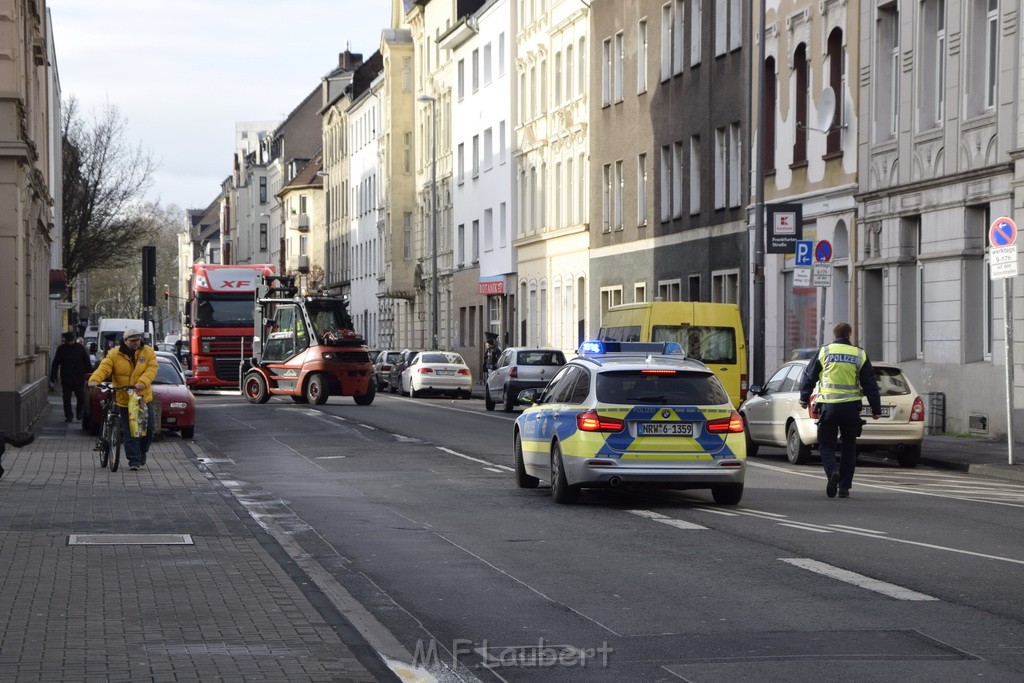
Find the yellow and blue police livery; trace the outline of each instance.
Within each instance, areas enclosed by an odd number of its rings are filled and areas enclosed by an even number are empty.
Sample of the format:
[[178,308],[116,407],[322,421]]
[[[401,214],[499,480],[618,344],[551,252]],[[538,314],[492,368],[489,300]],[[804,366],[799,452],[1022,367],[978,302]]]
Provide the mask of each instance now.
[[543,389],[529,389],[520,393],[520,402],[530,406],[517,418],[514,429],[514,458],[517,485],[533,489],[542,480],[550,481],[553,499],[559,503],[575,503],[582,488],[607,488],[645,486],[681,489],[708,488],[717,504],[737,505],[742,497],[746,465],[746,442],[743,424],[719,378],[703,363],[685,358],[677,343],[586,342],[580,349],[580,355],[567,363]]

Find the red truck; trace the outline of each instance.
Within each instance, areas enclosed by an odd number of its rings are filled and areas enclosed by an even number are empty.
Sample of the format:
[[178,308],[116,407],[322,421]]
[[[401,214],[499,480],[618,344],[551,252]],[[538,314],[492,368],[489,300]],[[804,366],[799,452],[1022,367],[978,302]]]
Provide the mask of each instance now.
[[263,276],[274,275],[275,267],[271,264],[236,265],[196,264],[192,266],[186,322],[190,335],[189,345],[192,371],[189,386],[195,389],[238,389],[240,381],[240,367],[243,360],[251,356],[254,331],[253,312],[253,300],[257,284]]

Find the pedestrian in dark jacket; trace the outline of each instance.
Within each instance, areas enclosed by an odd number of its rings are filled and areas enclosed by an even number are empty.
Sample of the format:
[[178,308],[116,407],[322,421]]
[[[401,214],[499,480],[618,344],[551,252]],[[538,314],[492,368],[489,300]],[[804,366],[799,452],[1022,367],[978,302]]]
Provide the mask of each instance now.
[[84,385],[88,373],[92,372],[92,363],[88,352],[83,345],[77,342],[73,332],[66,332],[62,334],[63,342],[57,349],[52,361],[49,381],[52,387],[56,380],[59,369],[62,388],[63,405],[66,423],[74,420],[71,408],[71,395],[74,394],[76,399],[76,410],[74,415],[77,419],[81,419],[85,401]]
[[[881,415],[880,393],[874,371],[865,351],[853,345],[850,340],[852,329],[848,323],[842,322],[835,325],[833,342],[824,346],[807,366],[800,389],[799,404],[806,409],[816,384],[818,388],[816,406],[820,408],[818,423],[818,439],[822,462],[827,478],[826,495],[833,499],[838,492],[840,498],[849,498],[857,457],[856,440],[861,431],[862,396],[868,399],[872,419],[877,420]],[[841,434],[841,457],[837,467],[835,456]]]

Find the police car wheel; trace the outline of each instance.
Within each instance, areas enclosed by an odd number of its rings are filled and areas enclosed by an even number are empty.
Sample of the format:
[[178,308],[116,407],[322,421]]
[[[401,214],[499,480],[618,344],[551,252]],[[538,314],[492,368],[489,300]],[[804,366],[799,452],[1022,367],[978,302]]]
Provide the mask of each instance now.
[[711,491],[715,503],[721,505],[737,505],[740,501],[742,497],[744,488],[742,484],[730,484],[728,485],[722,485],[713,487]]
[[517,432],[514,439],[514,457],[515,475],[517,486],[520,488],[532,489],[537,487],[539,483],[539,478],[530,475],[526,472],[522,449],[521,435]]
[[578,501],[580,489],[569,485],[566,477],[562,460],[562,453],[559,445],[556,441],[552,446],[551,451],[551,487],[553,500],[559,504],[572,504]]

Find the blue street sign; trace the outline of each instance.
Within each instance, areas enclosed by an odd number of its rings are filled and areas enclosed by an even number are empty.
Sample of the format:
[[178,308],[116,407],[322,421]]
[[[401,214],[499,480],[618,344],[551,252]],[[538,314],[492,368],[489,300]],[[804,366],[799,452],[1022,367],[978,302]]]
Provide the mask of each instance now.
[[795,266],[812,266],[813,241],[809,240],[796,240]]
[[993,247],[1001,247],[1012,246],[1015,242],[1017,234],[1017,228],[1013,220],[1007,217],[998,217],[992,224],[989,231],[990,245]]
[[825,240],[820,240],[815,246],[814,257],[816,262],[830,262],[832,257],[832,247],[829,241]]

